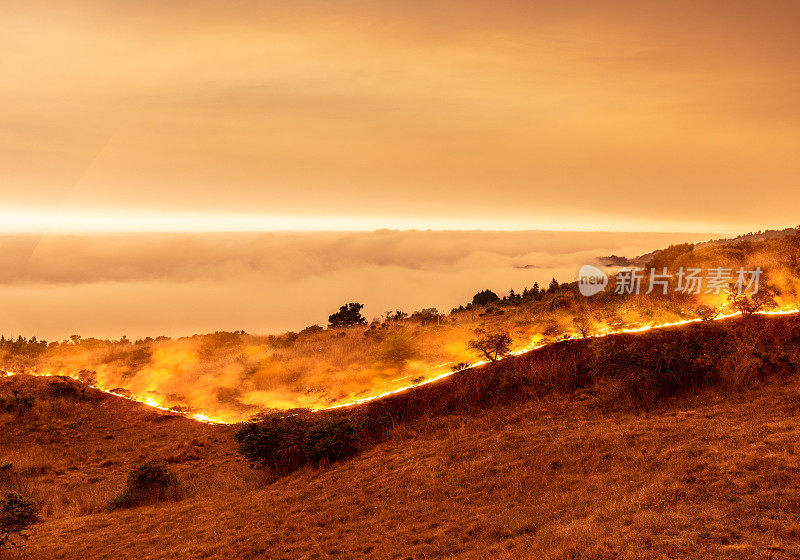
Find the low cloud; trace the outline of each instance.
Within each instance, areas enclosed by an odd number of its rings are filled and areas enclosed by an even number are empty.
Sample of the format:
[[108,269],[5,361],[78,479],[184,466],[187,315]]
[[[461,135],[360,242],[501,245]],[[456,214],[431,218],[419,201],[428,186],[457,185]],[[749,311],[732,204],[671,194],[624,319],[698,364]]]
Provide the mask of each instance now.
[[366,233],[187,234],[21,236],[0,236],[0,316],[6,333],[59,339],[74,333],[104,337],[190,334],[220,330],[246,330],[250,332],[278,332],[326,322],[327,315],[346,301],[362,301],[370,318],[392,309],[410,310],[433,306],[445,311],[469,300],[475,291],[486,288],[502,292],[549,281],[554,275],[562,281],[572,281],[579,266],[607,253],[635,255],[678,241],[702,239],[703,235],[546,232],[483,232],[381,231]]

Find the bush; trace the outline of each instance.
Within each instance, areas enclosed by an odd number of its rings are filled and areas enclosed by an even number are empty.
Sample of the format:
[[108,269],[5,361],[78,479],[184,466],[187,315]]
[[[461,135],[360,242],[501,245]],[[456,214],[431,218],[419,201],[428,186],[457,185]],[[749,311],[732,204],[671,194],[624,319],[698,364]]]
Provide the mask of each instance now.
[[659,330],[651,332],[645,337],[633,335],[620,335],[592,341],[593,355],[590,359],[589,367],[595,379],[614,379],[618,390],[614,398],[626,400],[632,404],[648,406],[663,398],[680,395],[694,389],[716,384],[721,380],[720,358],[733,350],[730,332],[715,325],[709,325],[704,328],[687,328],[679,330]]
[[305,429],[305,421],[297,415],[289,414],[285,416],[277,414],[267,414],[243,425],[236,431],[234,436],[241,452],[253,468],[268,468],[283,471],[290,470],[303,464],[302,435]]
[[148,461],[134,467],[128,475],[125,487],[122,492],[109,503],[109,509],[127,508],[136,506],[181,499],[185,493],[176,476],[164,465]]
[[408,333],[402,332],[395,332],[388,336],[375,351],[375,356],[377,360],[388,363],[403,364],[417,355],[417,349],[414,340]]
[[7,412],[20,415],[29,412],[33,407],[35,401],[33,397],[29,395],[22,395],[18,392],[12,389],[12,395],[0,397],[0,412]]
[[706,305],[700,305],[694,309],[696,314],[703,322],[709,322],[717,318],[721,313],[720,308],[713,307]]
[[355,425],[351,422],[341,419],[324,419],[311,424],[305,433],[304,450],[307,459],[315,465],[328,464],[346,457],[356,452],[358,439]]
[[70,378],[56,378],[51,383],[49,389],[49,394],[54,398],[77,400],[86,400],[88,397],[85,387],[80,385]]
[[38,521],[38,506],[33,500],[17,492],[6,492],[0,502],[0,549],[15,546],[15,539],[20,538],[24,540],[28,538],[26,532],[32,525]]
[[240,450],[253,468],[267,468],[282,472],[293,470],[306,463],[311,463],[317,466],[321,464],[329,464],[353,454],[357,451],[357,443],[364,433],[363,427],[353,420],[345,417],[333,417],[319,413],[313,413],[292,411],[288,413],[276,413],[263,415],[241,426],[234,435]]

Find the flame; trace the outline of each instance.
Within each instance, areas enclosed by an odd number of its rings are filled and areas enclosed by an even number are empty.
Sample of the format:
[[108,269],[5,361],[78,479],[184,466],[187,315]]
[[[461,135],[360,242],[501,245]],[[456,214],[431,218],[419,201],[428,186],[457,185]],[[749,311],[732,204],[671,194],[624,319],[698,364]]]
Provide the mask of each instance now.
[[[454,375],[457,371],[439,371],[450,366],[453,362],[447,362],[432,367],[429,372],[432,376],[420,382],[412,383],[373,395],[330,406],[312,409],[313,412],[338,409],[357,406],[439,381]],[[232,424],[237,422],[212,416],[203,411],[197,412],[188,412],[171,409],[151,396],[142,397],[132,394],[130,396],[113,392],[97,384],[87,384],[92,388],[114,397],[129,400],[157,410],[183,416],[199,422],[214,424]],[[703,321],[699,318],[692,318],[678,321],[620,329],[605,328],[587,338],[602,338],[618,334],[643,332],[658,329],[682,326]],[[29,371],[19,372],[5,370],[1,372],[7,377],[19,375],[30,375],[36,377],[68,377],[79,382],[78,375],[71,374]],[[509,356],[516,356],[557,343],[553,342],[542,343],[535,338],[526,345],[515,349],[507,356],[498,359],[502,360]],[[758,312],[756,314],[770,316],[800,314],[800,309],[792,308]],[[714,321],[733,318],[742,315],[739,312],[717,316]],[[463,369],[473,368],[487,364],[489,360],[480,360],[470,364]],[[579,333],[571,333],[559,341],[582,338]],[[405,379],[400,377],[394,381]]]
[[[313,409],[314,412],[344,408],[363,404],[400,393],[444,379],[458,373],[457,371],[446,371],[419,383],[411,384],[378,394],[327,407]],[[672,322],[616,330],[606,329],[587,338],[601,338],[618,334],[643,332],[657,329],[681,326],[701,322],[701,318],[695,318]],[[515,350],[506,356],[500,357],[498,361],[511,356],[516,356],[557,343],[555,342],[539,344],[532,342],[526,346]],[[800,313],[800,308],[779,310],[763,311],[755,313],[761,315],[790,315]],[[740,312],[721,315],[712,320],[721,320],[741,316]],[[469,364],[465,369],[473,368],[487,364],[489,360],[482,360]],[[562,340],[576,339],[581,338],[580,334],[574,333]],[[447,363],[435,367],[439,368],[451,365]]]
[[[91,384],[87,384],[89,387],[114,397],[127,400],[141,404],[151,408],[177,415],[186,416],[204,423],[217,424],[224,424],[229,423],[202,413],[187,414],[173,410],[161,404],[150,396],[142,398],[135,395],[129,396],[111,391],[96,385]],[[9,377],[23,375],[27,375],[35,377],[68,377],[74,380],[79,381],[76,375],[47,373],[32,371],[17,372],[4,370],[2,377]]]

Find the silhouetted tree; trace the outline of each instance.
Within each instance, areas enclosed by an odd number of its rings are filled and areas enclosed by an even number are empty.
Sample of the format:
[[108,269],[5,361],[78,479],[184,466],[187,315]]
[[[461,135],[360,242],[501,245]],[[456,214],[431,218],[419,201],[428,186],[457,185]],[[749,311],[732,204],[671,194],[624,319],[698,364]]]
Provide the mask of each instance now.
[[361,309],[363,309],[364,305],[356,302],[352,302],[341,306],[339,310],[329,316],[329,321],[330,327],[342,327],[365,324],[366,320],[361,314]]
[[720,315],[720,309],[711,306],[705,305],[699,305],[694,311],[703,322],[708,322],[713,320]]
[[470,340],[468,343],[469,348],[484,356],[487,359],[493,362],[498,360],[509,354],[512,341],[511,337],[506,333],[499,333],[495,334],[485,334],[476,339]]
[[592,320],[586,313],[582,313],[573,318],[573,324],[580,334],[584,338],[591,336],[594,330],[594,326]]
[[409,316],[407,313],[400,310],[395,310],[394,312],[390,311],[385,312],[386,322],[394,321],[401,321]]
[[738,311],[744,316],[749,316],[760,311],[772,309],[777,305],[772,291],[769,288],[763,287],[755,294],[749,294],[745,292],[740,293],[735,289],[731,289],[728,298],[728,304],[734,311]]
[[483,306],[500,301],[500,299],[497,294],[490,290],[486,289],[477,293],[473,296],[472,303],[475,305]]

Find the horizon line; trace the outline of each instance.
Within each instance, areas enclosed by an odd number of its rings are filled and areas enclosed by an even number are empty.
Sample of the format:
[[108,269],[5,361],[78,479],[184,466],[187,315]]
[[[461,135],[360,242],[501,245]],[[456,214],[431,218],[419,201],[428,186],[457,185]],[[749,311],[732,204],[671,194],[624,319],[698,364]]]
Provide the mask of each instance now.
[[[533,217],[502,220],[439,217],[339,215],[318,215],[191,211],[154,211],[107,209],[49,209],[4,207],[0,211],[0,234],[91,234],[136,233],[292,233],[406,231],[468,232],[535,232],[694,234],[727,235],[738,232],[757,231],[745,224],[688,222],[632,218],[575,216],[570,220],[556,220]],[[769,224],[762,224],[759,229],[785,229]]]

